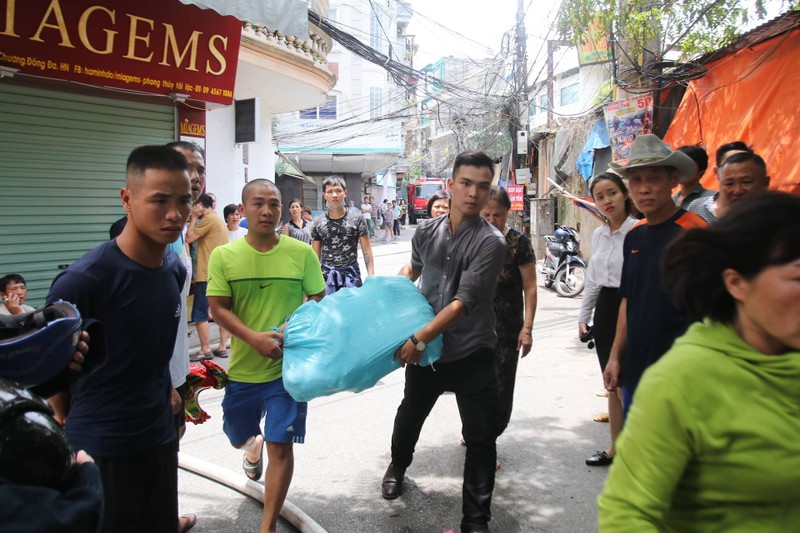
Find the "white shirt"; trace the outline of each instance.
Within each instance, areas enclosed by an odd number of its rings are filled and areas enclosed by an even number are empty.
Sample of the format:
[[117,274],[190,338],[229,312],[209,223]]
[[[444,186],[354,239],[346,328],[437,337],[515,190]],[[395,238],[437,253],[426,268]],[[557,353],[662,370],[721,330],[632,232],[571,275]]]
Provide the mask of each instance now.
[[361,204],[361,211],[365,220],[370,219],[371,219],[372,206],[369,204]]
[[[183,252],[178,256],[187,272],[184,285],[181,291],[181,303],[180,320],[172,356],[169,363],[169,367],[171,378],[173,388],[177,388],[185,383],[189,368],[187,309],[186,304],[190,288],[192,277],[192,264],[190,255],[186,249],[186,245],[183,244]],[[184,226],[181,240],[184,244],[188,227]]]
[[232,242],[238,239],[247,235],[249,229],[240,227],[235,230],[228,230],[229,238],[229,242]]
[[[11,313],[5,305],[4,303],[0,303],[0,315],[11,316]],[[36,309],[25,304],[21,304],[22,314],[24,314],[35,310]]]
[[594,231],[592,238],[592,253],[586,278],[584,291],[579,316],[579,322],[589,324],[601,288],[605,287],[616,288],[620,286],[623,261],[623,244],[626,235],[639,220],[629,216],[617,230],[612,232],[608,222]]

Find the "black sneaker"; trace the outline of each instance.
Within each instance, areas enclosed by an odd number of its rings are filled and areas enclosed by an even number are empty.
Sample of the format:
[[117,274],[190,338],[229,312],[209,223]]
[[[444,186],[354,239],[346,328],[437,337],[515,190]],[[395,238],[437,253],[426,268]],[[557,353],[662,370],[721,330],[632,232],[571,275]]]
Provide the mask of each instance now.
[[586,465],[591,466],[609,466],[613,461],[613,457],[608,456],[608,454],[604,451],[598,451],[585,460]]

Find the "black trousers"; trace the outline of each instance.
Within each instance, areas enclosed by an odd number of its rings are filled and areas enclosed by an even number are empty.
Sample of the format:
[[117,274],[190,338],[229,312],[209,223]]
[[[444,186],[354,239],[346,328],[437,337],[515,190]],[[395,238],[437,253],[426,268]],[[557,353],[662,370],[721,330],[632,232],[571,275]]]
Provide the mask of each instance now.
[[177,440],[137,456],[108,458],[94,458],[101,472],[105,501],[101,533],[139,533],[145,531],[149,533],[176,533],[178,526],[178,512],[177,473],[178,465]]
[[593,335],[595,342],[595,347],[602,373],[604,371],[610,357],[610,352],[615,338],[619,309],[621,301],[617,288],[602,287],[598,296],[596,303],[593,320],[594,324],[593,329]]
[[450,363],[435,364],[433,368],[407,365],[404,397],[397,411],[392,438],[392,463],[397,467],[406,468],[411,464],[415,447],[424,422],[441,394],[446,391],[455,393],[462,424],[462,434],[467,446],[462,493],[462,517],[461,529],[465,532],[478,531],[486,528],[491,518],[490,507],[495,478],[496,440],[498,429],[498,399],[493,349],[483,348],[460,360]]

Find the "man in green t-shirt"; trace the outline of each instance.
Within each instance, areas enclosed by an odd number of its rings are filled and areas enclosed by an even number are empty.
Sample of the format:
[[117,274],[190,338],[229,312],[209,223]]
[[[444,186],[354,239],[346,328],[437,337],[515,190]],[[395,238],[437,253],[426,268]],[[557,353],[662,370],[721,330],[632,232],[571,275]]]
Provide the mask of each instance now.
[[[277,520],[291,482],[293,467],[293,442],[303,443],[307,403],[294,401],[285,390],[282,380],[282,334],[276,331],[306,298],[318,301],[325,295],[325,284],[316,255],[310,246],[298,240],[278,235],[275,230],[281,219],[281,195],[275,184],[262,178],[248,183],[243,189],[241,211],[247,219],[249,232],[245,237],[212,250],[209,262],[208,297],[215,320],[233,335],[228,373],[229,379],[222,404],[224,416],[223,429],[234,447],[244,450],[243,469],[250,479],[259,480],[263,469],[262,447],[266,441],[268,463],[266,471],[262,531],[275,531]],[[264,436],[259,426],[266,415]]]

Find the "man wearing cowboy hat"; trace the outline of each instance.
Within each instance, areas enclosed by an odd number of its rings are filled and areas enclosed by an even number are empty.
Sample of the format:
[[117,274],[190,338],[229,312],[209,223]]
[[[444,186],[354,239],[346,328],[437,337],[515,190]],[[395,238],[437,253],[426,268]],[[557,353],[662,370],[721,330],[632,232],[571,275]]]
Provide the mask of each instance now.
[[661,284],[659,267],[663,251],[670,242],[686,229],[707,226],[700,217],[677,206],[672,199],[671,192],[681,179],[692,175],[695,171],[695,162],[684,153],[672,150],[669,145],[651,133],[635,138],[627,165],[611,164],[614,169],[626,178],[633,201],[646,218],[633,227],[626,236],[623,248],[624,261],[619,293],[622,298],[615,340],[604,375],[605,387],[611,391],[622,385],[624,409],[627,414],[636,387],[644,371],[670,348],[674,340],[684,332],[690,323],[689,319],[675,308]]

